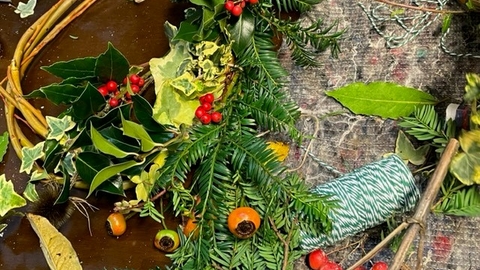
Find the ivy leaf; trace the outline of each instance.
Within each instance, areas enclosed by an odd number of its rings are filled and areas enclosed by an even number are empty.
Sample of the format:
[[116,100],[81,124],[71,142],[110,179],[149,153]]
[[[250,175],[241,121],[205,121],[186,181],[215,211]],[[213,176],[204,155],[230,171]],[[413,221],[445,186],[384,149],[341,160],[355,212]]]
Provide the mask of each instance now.
[[3,158],[6,153],[8,149],[9,139],[9,135],[7,131],[5,131],[0,137],[0,162],[3,161]]
[[122,119],[123,133],[125,135],[140,140],[141,146],[142,151],[147,152],[153,149],[156,145],[156,144],[151,138],[147,131],[140,125],[132,121],[126,120],[125,120],[122,115]]
[[73,122],[70,116],[64,116],[62,119],[50,116],[46,116],[46,118],[47,124],[49,128],[49,132],[46,139],[52,139],[58,141],[62,139],[66,132],[74,128],[76,124],[77,123]]
[[100,93],[91,83],[87,83],[86,87],[78,98],[72,103],[72,107],[71,114],[77,119],[83,120],[93,115],[101,110],[105,105],[105,99]]
[[27,3],[19,2],[14,12],[17,14],[20,14],[20,16],[22,19],[34,14],[34,10],[37,2],[36,0],[28,0],[28,2]]
[[232,38],[233,42],[232,47],[233,51],[238,55],[251,45],[253,36],[255,28],[255,18],[248,8],[242,14],[242,15],[235,24],[230,31]]
[[395,153],[402,158],[405,162],[409,162],[415,165],[422,165],[426,161],[426,157],[430,149],[430,145],[425,145],[415,148],[411,141],[408,138],[403,131],[399,130],[396,142]]
[[12,209],[22,207],[26,205],[26,200],[15,192],[13,182],[11,181],[7,181],[3,173],[0,177],[0,198],[2,198],[0,201],[0,216],[4,216]]
[[51,84],[51,85],[43,87],[39,89],[33,91],[29,94],[24,96],[27,98],[47,98],[48,100],[56,105],[64,104],[68,105],[73,103],[81,95],[84,90],[84,87],[77,86],[69,84]]
[[117,158],[122,158],[126,157],[130,155],[135,155],[137,154],[132,152],[130,153],[123,151],[106,139],[92,126],[91,125],[90,132],[91,138],[94,145],[99,151],[105,154],[111,155]]
[[396,119],[400,117],[408,117],[416,108],[425,105],[437,104],[436,98],[431,95],[416,89],[403,86],[388,82],[373,82],[367,85],[363,83],[354,83],[335,90],[326,92],[326,95],[334,98],[351,111],[356,114],[371,115],[375,115],[384,118],[389,118]]
[[40,68],[48,72],[53,75],[66,80],[70,78],[74,78],[76,79],[83,78],[81,79],[95,77],[95,73],[94,71],[97,58],[93,57],[87,57],[83,58],[74,59],[69,61],[63,61],[57,62],[49,66],[44,66]]
[[23,193],[23,197],[27,199],[28,201],[33,202],[37,201],[39,198],[39,196],[35,188],[35,184],[29,181],[27,184]]
[[44,157],[45,153],[43,151],[44,143],[46,142],[42,141],[31,148],[25,147],[22,148],[22,159],[21,166],[19,171],[20,173],[25,172],[28,174],[30,174],[32,168],[36,160],[41,158]]
[[89,194],[88,192],[87,198],[103,183],[110,178],[118,174],[127,169],[140,164],[144,162],[137,162],[133,160],[130,160],[125,162],[109,166],[109,167],[104,168],[97,173],[94,178],[91,184],[90,183]]
[[47,179],[49,178],[49,174],[44,170],[40,170],[42,171],[40,172],[36,170],[30,175],[29,183],[30,182],[35,182],[41,180]]
[[122,82],[125,77],[129,72],[130,65],[128,61],[123,54],[119,51],[109,42],[108,45],[108,49],[102,54],[98,56],[95,66],[95,75],[99,77],[100,81],[104,81],[113,80],[117,82]]
[[451,162],[449,168],[451,173],[464,184],[467,185],[480,184],[480,130],[473,130],[471,131],[463,132],[459,137],[459,142],[462,152],[457,153]]

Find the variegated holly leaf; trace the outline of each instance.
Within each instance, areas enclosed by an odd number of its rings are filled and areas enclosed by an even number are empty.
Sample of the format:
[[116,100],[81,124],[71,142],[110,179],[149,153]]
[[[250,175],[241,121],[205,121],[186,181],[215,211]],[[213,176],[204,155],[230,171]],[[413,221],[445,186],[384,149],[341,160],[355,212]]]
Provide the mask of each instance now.
[[0,135],[0,162],[2,161],[4,156],[8,149],[9,137],[9,136],[8,132],[5,131],[1,137]]
[[11,209],[22,207],[26,205],[26,200],[15,192],[13,182],[11,181],[7,181],[3,173],[0,177],[0,216],[5,216]]
[[62,139],[66,132],[74,128],[76,124],[77,123],[73,122],[71,117],[69,116],[64,116],[62,119],[50,116],[46,116],[46,118],[47,124],[49,128],[49,132],[47,136],[47,139],[53,139],[57,141],[59,141]]
[[148,133],[143,126],[140,125],[132,121],[131,121],[124,119],[123,114],[121,120],[122,120],[123,134],[130,137],[140,140],[141,146],[141,150],[145,152],[147,152],[151,150],[155,147],[156,144],[152,139]]
[[30,147],[23,147],[22,150],[22,159],[21,166],[19,171],[20,173],[25,172],[29,175],[31,171],[36,160],[41,158],[44,157],[45,153],[43,151],[44,143],[46,142],[42,141],[33,147],[29,148]]
[[423,145],[417,148],[415,148],[413,144],[405,134],[403,131],[399,131],[396,142],[395,153],[400,157],[406,162],[410,162],[414,165],[421,165],[425,162],[427,154],[430,149],[430,145]]

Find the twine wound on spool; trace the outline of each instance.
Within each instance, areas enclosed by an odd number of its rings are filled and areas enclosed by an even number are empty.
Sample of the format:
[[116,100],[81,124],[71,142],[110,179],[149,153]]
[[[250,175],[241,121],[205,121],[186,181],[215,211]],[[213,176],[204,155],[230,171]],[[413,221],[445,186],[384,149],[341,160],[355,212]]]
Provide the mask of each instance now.
[[391,156],[367,165],[353,171],[325,184],[313,188],[312,192],[331,196],[330,200],[338,201],[339,208],[329,213],[329,218],[334,221],[332,230],[329,235],[312,236],[306,232],[302,232],[303,239],[301,245],[304,250],[312,250],[323,246],[332,245],[341,240],[378,225],[384,222],[393,215],[405,212],[413,209],[420,196],[412,174],[401,158],[396,155]]

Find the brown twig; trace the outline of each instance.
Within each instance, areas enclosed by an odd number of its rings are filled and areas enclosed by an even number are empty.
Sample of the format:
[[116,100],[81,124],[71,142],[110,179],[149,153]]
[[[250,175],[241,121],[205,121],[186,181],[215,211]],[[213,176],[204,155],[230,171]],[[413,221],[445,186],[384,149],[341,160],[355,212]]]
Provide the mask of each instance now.
[[[283,270],[287,269],[288,265],[288,259],[290,243],[292,235],[293,230],[290,230],[285,240],[277,228],[272,218],[270,217],[268,217],[270,225],[271,223],[272,228],[277,236],[280,240],[284,246],[284,255],[282,267]],[[295,223],[296,221],[297,220],[292,221]]]
[[[145,202],[141,202],[135,205],[121,206],[115,206],[113,210],[115,212],[130,210],[136,208],[142,208],[145,204]],[[150,201],[153,202],[160,198],[165,194],[167,190],[165,189],[164,189],[150,198]]]
[[[396,254],[390,266],[389,270],[399,270],[404,262],[407,252],[420,229],[422,229],[422,224],[425,224],[426,216],[429,211],[433,201],[437,195],[444,178],[445,178],[451,160],[458,150],[459,144],[456,139],[451,139],[445,149],[435,171],[430,180],[425,192],[418,203],[417,208],[412,220],[416,221],[407,230]],[[417,265],[421,264],[419,261]]]
[[458,14],[465,13],[465,11],[459,10],[443,10],[431,9],[423,7],[413,6],[406,4],[398,3],[388,0],[376,0],[377,2],[381,2],[385,4],[398,7],[425,12],[435,13],[448,14]]

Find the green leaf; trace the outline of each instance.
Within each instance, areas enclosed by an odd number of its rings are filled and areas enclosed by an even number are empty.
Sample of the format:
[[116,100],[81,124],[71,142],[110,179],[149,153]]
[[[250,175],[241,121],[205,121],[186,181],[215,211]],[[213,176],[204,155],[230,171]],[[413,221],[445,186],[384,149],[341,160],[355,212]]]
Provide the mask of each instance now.
[[43,87],[37,90],[32,91],[31,93],[25,96],[25,98],[46,98],[50,101],[56,105],[64,104],[68,105],[74,102],[81,95],[84,90],[84,87],[67,84],[51,84],[51,85]]
[[190,22],[186,21],[181,21],[179,29],[172,41],[176,41],[181,40],[189,42],[192,42],[198,39],[194,37],[198,36],[199,29],[199,26]]
[[104,129],[100,132],[103,137],[120,149],[126,152],[134,152],[136,153],[140,151],[140,144],[138,140],[130,137],[126,136],[123,135],[123,131],[121,129],[114,126],[111,126]]
[[6,216],[7,212],[15,208],[22,207],[26,205],[26,200],[15,192],[13,182],[11,181],[7,181],[3,173],[0,177],[0,216]]
[[44,170],[43,170],[40,172],[36,170],[31,174],[29,181],[30,182],[35,182],[41,180],[47,179],[49,178],[49,174]]
[[255,28],[255,18],[248,8],[242,14],[242,15],[232,28],[230,31],[233,41],[232,48],[237,55],[249,47],[252,41],[253,36]]
[[26,4],[22,2],[19,2],[18,5],[14,11],[16,14],[20,14],[20,16],[22,19],[34,14],[34,10],[37,2],[36,0],[28,0],[28,2]]
[[110,80],[114,80],[118,83],[122,82],[125,77],[129,72],[130,65],[128,61],[122,53],[120,52],[109,42],[108,44],[108,48],[103,54],[99,55],[96,62],[94,71],[96,76],[98,76],[100,80],[105,82]]
[[111,155],[117,158],[122,158],[126,157],[130,155],[137,155],[137,153],[131,152],[130,153],[123,151],[106,139],[92,126],[90,128],[90,135],[93,143],[96,148],[101,152],[105,154]]
[[156,145],[156,144],[151,138],[146,130],[140,125],[132,121],[126,120],[125,120],[122,115],[122,120],[123,134],[130,137],[140,140],[141,146],[142,151],[147,152],[153,149]]
[[459,137],[459,142],[462,152],[458,152],[452,160],[449,168],[451,173],[459,180],[466,185],[480,184],[480,130],[473,130],[471,131],[464,131]]
[[63,152],[63,148],[61,144],[57,141],[53,140],[46,140],[43,142],[45,142],[43,150],[45,154],[45,158],[43,166],[46,171],[50,173],[54,172],[54,171],[57,167],[62,157]]
[[117,164],[104,168],[97,173],[94,178],[91,184],[90,185],[89,192],[87,196],[88,197],[103,183],[110,178],[118,174],[127,169],[140,164],[144,162],[137,162],[133,160],[130,161],[128,161],[121,163]]
[[394,119],[408,116],[414,111],[416,107],[420,107],[426,105],[432,105],[437,103],[436,99],[431,95],[416,89],[403,86],[388,82],[373,82],[367,85],[360,83],[354,83],[335,90],[326,92],[327,96],[333,97],[344,106],[356,114],[371,115],[379,116],[383,118],[390,118]]
[[453,15],[454,14],[445,14],[443,18],[442,25],[442,33],[446,33],[449,28],[450,28],[451,22]]
[[28,201],[33,202],[37,201],[39,198],[39,196],[35,188],[35,184],[29,181],[27,184],[23,193],[23,197],[27,199]]
[[25,147],[22,148],[22,159],[21,166],[19,171],[20,173],[25,172],[30,175],[31,170],[33,167],[36,160],[41,158],[44,157],[45,153],[43,151],[44,143],[46,142],[42,141],[31,148]]
[[81,120],[86,119],[91,116],[100,111],[105,105],[105,99],[100,93],[91,83],[87,83],[87,84],[80,96],[72,103],[71,111],[71,115],[75,118]]
[[94,77],[95,75],[94,68],[95,70],[95,64],[98,58],[92,57],[87,57],[83,58],[80,58],[67,61],[63,61],[57,62],[49,66],[45,66],[40,68],[56,76],[65,80],[71,78],[77,78],[75,79],[81,78]]
[[3,160],[3,158],[6,153],[8,149],[9,139],[9,135],[7,131],[5,131],[0,137],[0,162],[4,161]]
[[64,116],[64,117],[60,119],[55,117],[50,116],[46,116],[46,118],[47,124],[49,128],[49,132],[46,139],[53,139],[57,141],[59,141],[62,139],[66,132],[74,128],[76,124],[77,123],[73,122],[70,116]]
[[212,10],[214,9],[214,7],[220,4],[222,4],[225,2],[222,0],[190,0],[190,2],[194,4],[199,6],[203,6],[208,8]]
[[71,184],[70,180],[70,176],[66,170],[65,166],[61,165],[64,181],[60,195],[59,195],[54,204],[61,204],[67,202],[69,198],[70,192],[70,188]]
[[422,165],[426,161],[426,157],[430,149],[430,145],[425,145],[415,148],[411,141],[408,138],[403,131],[399,130],[396,142],[395,153],[403,159],[404,161],[409,162],[415,165]]
[[165,127],[153,119],[153,109],[146,99],[139,95],[132,96],[133,106],[134,113],[136,118],[139,122],[146,130],[154,132],[163,131],[165,130]]

